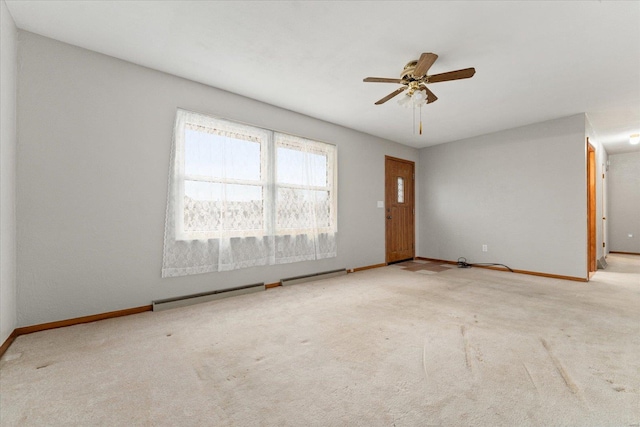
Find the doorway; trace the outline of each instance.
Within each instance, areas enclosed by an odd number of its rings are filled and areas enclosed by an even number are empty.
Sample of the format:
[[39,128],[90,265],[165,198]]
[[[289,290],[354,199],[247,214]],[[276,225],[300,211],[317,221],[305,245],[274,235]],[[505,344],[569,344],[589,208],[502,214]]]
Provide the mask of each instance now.
[[596,157],[595,149],[590,143],[587,137],[587,238],[588,246],[587,251],[588,257],[587,261],[589,278],[597,271],[597,264],[596,259],[597,255],[596,238]]
[[414,258],[415,252],[415,163],[406,160],[385,156],[385,222],[386,262],[389,263]]
[[606,246],[607,239],[607,222],[606,224],[608,208],[607,207],[607,194],[606,183],[608,178],[606,177],[608,166],[604,163],[602,163],[601,171],[602,171],[601,199],[601,208],[602,216],[601,231],[602,247],[603,252],[602,256],[606,258],[608,249]]

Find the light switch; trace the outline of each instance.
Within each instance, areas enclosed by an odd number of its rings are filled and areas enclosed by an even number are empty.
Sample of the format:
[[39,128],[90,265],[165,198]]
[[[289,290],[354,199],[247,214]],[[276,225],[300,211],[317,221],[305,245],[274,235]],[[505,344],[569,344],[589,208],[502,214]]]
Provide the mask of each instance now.
[[384,208],[384,202],[382,201],[377,201],[377,207],[380,208]]

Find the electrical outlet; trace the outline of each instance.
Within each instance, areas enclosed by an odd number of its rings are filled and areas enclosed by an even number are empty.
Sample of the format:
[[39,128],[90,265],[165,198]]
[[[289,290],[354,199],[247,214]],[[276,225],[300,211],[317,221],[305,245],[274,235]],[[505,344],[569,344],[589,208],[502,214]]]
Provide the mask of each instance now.
[[631,238],[633,237],[633,234],[628,234],[628,237]]
[[482,245],[482,250],[483,252],[487,252],[488,250],[488,246],[485,244]]

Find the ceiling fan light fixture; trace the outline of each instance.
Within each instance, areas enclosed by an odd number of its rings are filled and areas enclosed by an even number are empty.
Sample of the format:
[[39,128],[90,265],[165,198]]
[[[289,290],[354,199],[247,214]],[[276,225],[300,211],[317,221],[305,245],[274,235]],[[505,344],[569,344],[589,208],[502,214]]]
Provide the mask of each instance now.
[[632,145],[636,145],[640,143],[640,134],[632,134],[634,135],[630,135],[629,142]]
[[398,101],[398,103],[401,107],[408,108],[410,107],[411,101],[411,97],[408,95],[403,95]]
[[418,90],[414,91],[411,97],[412,101],[413,101],[414,105],[418,106],[426,104],[427,100],[427,97],[425,92],[421,90]]

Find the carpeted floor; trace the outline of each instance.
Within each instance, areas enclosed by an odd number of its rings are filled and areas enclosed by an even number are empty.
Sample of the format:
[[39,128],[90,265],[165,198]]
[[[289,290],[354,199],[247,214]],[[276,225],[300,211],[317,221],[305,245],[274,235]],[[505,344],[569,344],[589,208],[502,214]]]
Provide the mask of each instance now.
[[432,275],[398,265],[364,271],[332,279],[271,290],[163,312],[147,313],[19,336],[0,361],[0,426],[531,426],[629,426],[640,425],[640,256],[610,255],[608,270],[598,272],[589,283],[571,282],[475,268],[467,269],[447,268]]

